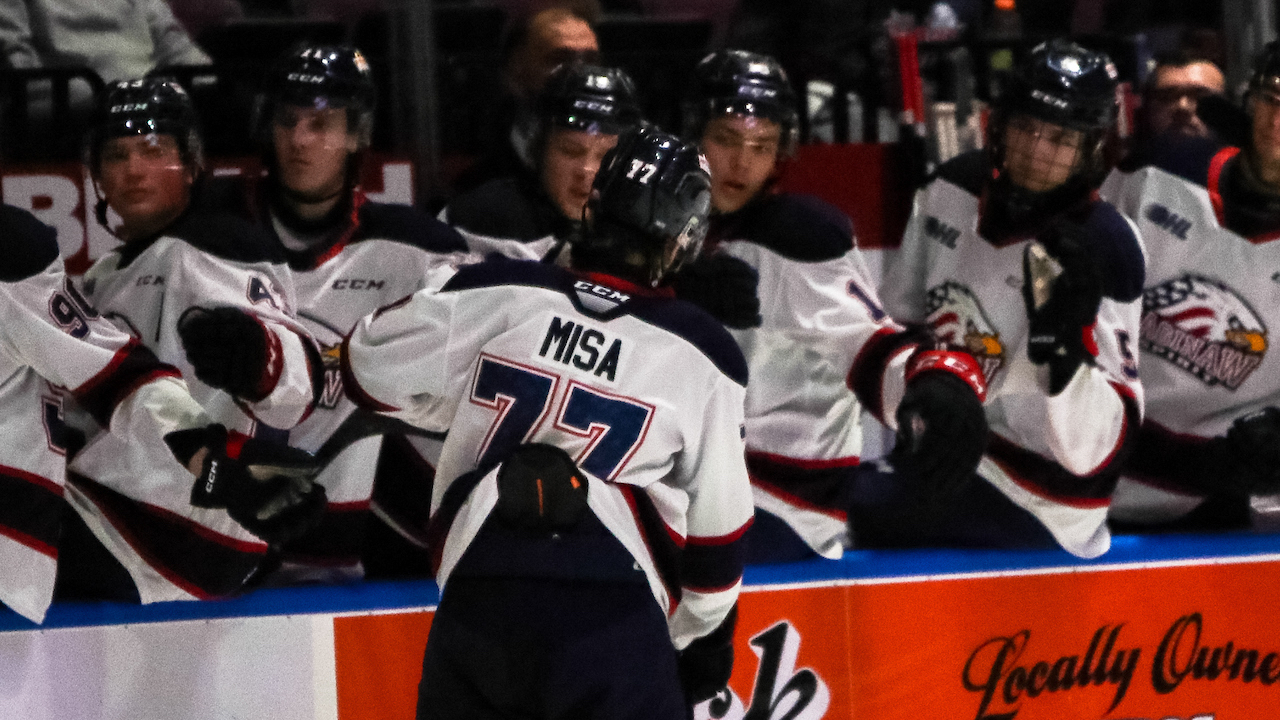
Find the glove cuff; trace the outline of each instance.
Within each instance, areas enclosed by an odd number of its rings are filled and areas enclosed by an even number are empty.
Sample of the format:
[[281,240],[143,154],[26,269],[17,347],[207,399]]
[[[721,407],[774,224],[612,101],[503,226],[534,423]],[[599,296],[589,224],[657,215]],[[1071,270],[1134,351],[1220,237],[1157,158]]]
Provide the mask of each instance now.
[[922,349],[913,354],[906,364],[904,383],[909,384],[922,373],[934,371],[948,372],[962,380],[970,387],[981,402],[985,402],[987,393],[987,384],[980,365],[969,353],[950,350]]

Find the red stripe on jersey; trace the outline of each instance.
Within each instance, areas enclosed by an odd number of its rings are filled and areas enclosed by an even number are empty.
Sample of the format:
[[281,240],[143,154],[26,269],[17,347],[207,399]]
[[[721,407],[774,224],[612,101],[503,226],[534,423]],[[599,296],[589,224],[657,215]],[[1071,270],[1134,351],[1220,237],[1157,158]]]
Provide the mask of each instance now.
[[130,338],[113,356],[106,366],[88,380],[76,388],[72,389],[72,393],[79,396],[89,393],[100,384],[109,378],[120,366],[139,343],[134,339]]
[[711,594],[728,591],[738,585],[742,578],[740,574],[735,580],[722,586],[710,587],[700,587],[686,583],[682,586],[686,589],[703,594]]
[[42,476],[10,466],[0,465],[0,474],[30,483],[43,489],[60,497],[64,497],[64,489],[61,485]]
[[331,502],[327,503],[327,509],[331,511],[344,512],[358,512],[370,510],[371,500],[361,500],[356,501]]
[[757,459],[778,464],[787,465],[803,470],[820,470],[851,467],[857,467],[860,463],[860,457],[852,456],[829,459],[801,459],[768,453],[756,452],[748,452],[747,456],[751,459]]
[[[1092,509],[1109,507],[1111,503],[1110,497],[1096,498],[1071,497],[1052,492],[1031,480],[1014,469],[1010,463],[989,454],[988,456],[1011,480],[1024,489],[1039,497],[1063,505],[1080,509]],[[999,437],[993,432],[993,438]]]
[[41,541],[16,529],[0,524],[0,535],[7,537],[16,542],[30,549],[55,560],[58,558],[58,551],[57,547]]
[[400,408],[379,401],[366,392],[359,384],[350,366],[349,355],[349,346],[350,336],[343,339],[340,352],[340,372],[342,377],[344,390],[347,396],[360,406],[378,412],[394,412]]
[[1227,161],[1234,157],[1240,152],[1240,148],[1234,147],[1227,147],[1217,152],[1210,161],[1207,180],[1207,187],[1210,201],[1220,226],[1226,227],[1224,202],[1220,190],[1220,182],[1223,169]]
[[772,495],[786,503],[800,509],[825,515],[841,522],[847,522],[847,512],[825,507],[809,502],[798,496],[783,490],[775,485],[760,479],[757,475],[749,472],[751,484]]
[[705,546],[723,546],[738,541],[747,531],[753,523],[754,517],[749,519],[739,528],[726,535],[716,536],[699,536],[689,535],[687,539],[688,543],[692,545]]

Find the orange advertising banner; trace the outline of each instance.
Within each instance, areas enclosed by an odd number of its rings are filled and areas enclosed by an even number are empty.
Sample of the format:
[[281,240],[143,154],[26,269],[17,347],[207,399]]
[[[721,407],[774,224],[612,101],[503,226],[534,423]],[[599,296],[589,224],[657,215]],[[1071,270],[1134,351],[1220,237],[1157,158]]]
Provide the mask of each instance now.
[[[741,600],[734,673],[728,693],[696,709],[695,717],[731,720],[847,720],[1261,720],[1280,716],[1280,625],[1271,618],[1280,592],[1280,558],[1270,555],[1247,558],[1051,568],[898,578],[833,579],[814,582],[747,586]],[[421,612],[334,618],[339,720],[409,720],[413,715],[420,665],[431,615]]]

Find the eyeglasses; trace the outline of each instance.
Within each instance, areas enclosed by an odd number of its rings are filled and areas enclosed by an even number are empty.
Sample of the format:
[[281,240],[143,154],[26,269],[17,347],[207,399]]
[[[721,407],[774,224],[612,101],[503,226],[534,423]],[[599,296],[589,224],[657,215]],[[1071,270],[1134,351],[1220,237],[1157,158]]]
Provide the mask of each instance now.
[[1147,94],[1148,99],[1152,102],[1172,105],[1178,103],[1185,98],[1189,99],[1193,102],[1197,102],[1204,97],[1221,94],[1209,88],[1193,85],[1175,85],[1150,89]]

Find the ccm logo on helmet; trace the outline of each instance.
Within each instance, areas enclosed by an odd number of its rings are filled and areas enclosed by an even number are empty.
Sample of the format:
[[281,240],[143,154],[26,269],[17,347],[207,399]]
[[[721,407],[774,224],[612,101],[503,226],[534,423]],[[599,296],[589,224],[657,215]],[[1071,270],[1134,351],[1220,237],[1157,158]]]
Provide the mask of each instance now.
[[287,80],[304,83],[317,84],[321,84],[325,81],[325,76],[305,73],[294,72],[287,75]]

